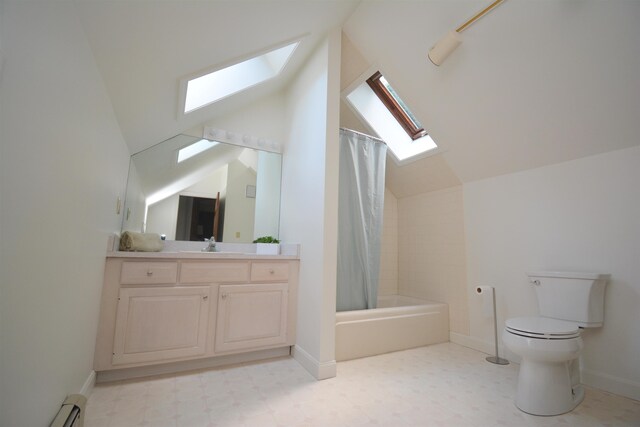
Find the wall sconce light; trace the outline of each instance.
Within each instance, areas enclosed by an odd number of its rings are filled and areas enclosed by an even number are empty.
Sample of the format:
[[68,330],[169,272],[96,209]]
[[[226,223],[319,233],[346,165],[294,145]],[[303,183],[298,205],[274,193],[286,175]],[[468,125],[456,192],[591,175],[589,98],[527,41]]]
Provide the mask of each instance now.
[[486,14],[505,1],[503,0],[496,0],[490,5],[478,13],[455,30],[449,32],[436,43],[429,51],[428,56],[432,63],[438,66],[459,46],[462,41],[460,34],[463,31],[472,24]]

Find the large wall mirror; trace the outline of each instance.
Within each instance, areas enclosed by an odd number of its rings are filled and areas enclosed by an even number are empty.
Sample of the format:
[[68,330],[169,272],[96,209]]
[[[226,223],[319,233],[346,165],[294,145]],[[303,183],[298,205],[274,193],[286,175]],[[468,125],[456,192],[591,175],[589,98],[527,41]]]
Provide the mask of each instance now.
[[200,241],[213,235],[220,242],[250,243],[257,237],[269,235],[277,237],[280,212],[281,154],[215,140],[199,138],[187,135],[178,135],[148,149],[131,156],[122,230],[151,232],[165,235],[167,240],[185,240]]

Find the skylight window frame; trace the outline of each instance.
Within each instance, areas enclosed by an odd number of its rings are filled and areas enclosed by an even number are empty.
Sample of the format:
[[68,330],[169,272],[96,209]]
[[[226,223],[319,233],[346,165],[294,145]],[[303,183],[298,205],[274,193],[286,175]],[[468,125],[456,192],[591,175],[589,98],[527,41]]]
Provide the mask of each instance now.
[[385,86],[381,80],[383,74],[378,70],[365,81],[373,91],[387,108],[413,141],[427,135],[426,130],[422,127],[418,127],[414,121],[397,99]]
[[[385,70],[378,63],[374,63],[350,83],[346,88],[341,91],[341,99],[354,115],[354,119],[359,120],[359,124],[352,124],[348,127],[359,130],[360,124],[365,128],[361,131],[383,139],[389,148],[387,152],[391,159],[396,165],[401,166],[447,151],[446,144],[440,141],[436,142],[429,133],[420,138],[413,140],[403,128],[380,99],[366,82],[376,71],[380,71],[385,77]],[[380,128],[376,122],[377,118],[369,115],[369,106],[362,109],[357,101],[351,97],[365,87],[372,101],[379,104],[379,108],[388,116],[389,123],[396,127],[401,139],[396,139],[383,130],[384,125],[381,121]],[[346,121],[352,119],[345,117]],[[345,121],[345,125],[350,124]],[[363,101],[368,103],[371,101]]]

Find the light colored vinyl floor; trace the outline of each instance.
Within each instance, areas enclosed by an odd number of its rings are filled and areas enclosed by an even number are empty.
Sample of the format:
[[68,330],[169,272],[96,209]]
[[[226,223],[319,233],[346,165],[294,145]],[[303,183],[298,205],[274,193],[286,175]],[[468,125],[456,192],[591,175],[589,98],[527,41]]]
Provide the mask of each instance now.
[[640,426],[640,402],[591,388],[586,388],[586,398],[580,406],[570,413],[552,417],[538,417],[523,413],[514,406],[512,398],[515,392],[518,365],[498,366],[485,361],[485,354],[451,343],[425,347],[339,363],[337,378],[317,382],[292,358],[284,358],[224,368],[100,385],[96,386],[88,401],[85,427],[171,426],[182,427],[244,426],[260,427],[283,426],[369,426],[373,427],[432,426]]

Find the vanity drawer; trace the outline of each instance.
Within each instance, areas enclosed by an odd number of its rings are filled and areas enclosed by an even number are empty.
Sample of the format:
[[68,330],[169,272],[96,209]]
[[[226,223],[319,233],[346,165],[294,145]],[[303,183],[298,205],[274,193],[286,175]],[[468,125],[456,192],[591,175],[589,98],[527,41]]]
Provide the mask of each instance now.
[[247,262],[216,262],[215,263],[207,262],[183,262],[181,267],[180,278],[180,283],[219,283],[242,282],[247,282],[249,275],[249,267]]
[[277,262],[253,262],[251,268],[251,281],[284,281],[288,280],[289,274],[289,263],[283,262],[275,263]]
[[123,262],[121,271],[120,284],[161,284],[176,283],[177,275],[177,262]]

